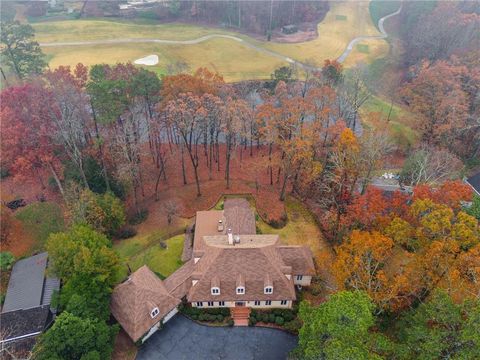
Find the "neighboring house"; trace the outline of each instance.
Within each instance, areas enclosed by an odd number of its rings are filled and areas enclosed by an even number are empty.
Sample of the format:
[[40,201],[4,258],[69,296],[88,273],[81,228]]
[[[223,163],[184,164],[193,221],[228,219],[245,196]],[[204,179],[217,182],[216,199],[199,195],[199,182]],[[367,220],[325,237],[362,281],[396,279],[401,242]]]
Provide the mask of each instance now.
[[[56,278],[48,277],[46,273],[48,262],[48,254],[45,252],[28,258],[17,261],[14,265],[10,277],[4,304],[0,316],[0,350],[7,352],[26,353],[30,352],[35,343],[35,338],[49,327],[54,320],[55,312],[50,306],[52,294],[60,289],[60,281]],[[0,357],[8,355],[1,353]]]
[[193,257],[174,273],[163,281],[145,266],[136,271],[124,282],[114,289],[111,305],[112,313],[120,324],[134,341],[144,341],[176,312],[176,306],[184,299],[194,307],[263,308],[290,308],[296,299],[295,286],[309,286],[315,270],[311,252],[307,246],[281,246],[278,235],[256,234],[255,217],[246,199],[227,199],[224,205],[224,210],[197,211],[193,249]]
[[477,195],[480,196],[480,172],[479,172],[465,180],[467,184],[469,184]]

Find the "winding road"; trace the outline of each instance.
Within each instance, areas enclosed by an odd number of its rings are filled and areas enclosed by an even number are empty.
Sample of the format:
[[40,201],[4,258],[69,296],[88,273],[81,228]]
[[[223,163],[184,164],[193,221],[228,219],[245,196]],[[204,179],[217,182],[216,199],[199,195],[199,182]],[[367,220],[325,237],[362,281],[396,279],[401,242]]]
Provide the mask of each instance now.
[[[83,41],[59,42],[52,42],[40,43],[41,47],[83,46],[88,45],[104,45],[113,44],[136,43],[154,43],[161,44],[184,45],[189,45],[198,44],[216,38],[221,38],[233,40],[242,44],[261,53],[266,54],[279,59],[298,66],[305,69],[314,70],[320,69],[308,65],[281,54],[256,45],[236,36],[219,34],[212,34],[189,40],[173,40],[163,39],[141,38],[128,38],[101,40]],[[355,44],[364,40],[371,39],[386,39],[388,35],[384,28],[384,21],[391,17],[398,15],[401,12],[402,6],[401,4],[398,10],[379,19],[378,25],[381,35],[363,36],[357,37],[350,41],[343,53],[337,59],[338,62],[342,63],[352,51]]]

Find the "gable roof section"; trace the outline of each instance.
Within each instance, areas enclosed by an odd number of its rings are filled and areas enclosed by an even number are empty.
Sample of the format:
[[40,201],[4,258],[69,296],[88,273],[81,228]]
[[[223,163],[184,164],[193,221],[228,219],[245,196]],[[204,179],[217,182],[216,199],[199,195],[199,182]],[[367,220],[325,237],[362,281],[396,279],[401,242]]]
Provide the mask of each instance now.
[[[280,257],[275,255],[275,246],[267,246],[260,248],[211,248],[209,252],[198,261],[196,269],[200,274],[200,278],[196,285],[192,286],[187,296],[188,301],[228,301],[279,300],[295,300],[293,281],[288,279],[280,268],[284,265]],[[220,295],[211,295],[211,279],[217,277],[220,284]],[[274,288],[273,294],[264,294],[265,276],[270,278]],[[236,285],[240,276],[245,285],[245,295],[236,295]]]
[[170,294],[176,298],[180,299],[184,297],[188,292],[191,286],[191,278],[194,268],[194,260],[190,260],[165,279],[163,282],[167,290]]
[[[132,340],[137,341],[154,325],[158,322],[182,301],[170,295],[164,284],[148,267],[144,265],[130,276],[126,281],[120,284],[114,289],[111,299],[111,311],[113,315],[132,339]],[[155,318],[151,318],[150,314],[154,307],[158,307],[159,313]]]
[[280,246],[276,248],[283,261],[286,265],[291,267],[293,275],[308,275],[312,276],[315,275],[315,267],[313,261],[313,257],[310,248],[307,246]]
[[48,253],[44,252],[25,259],[17,261],[13,267],[9,282],[4,304],[2,312],[4,312],[37,307],[41,305],[49,305],[53,291],[59,289],[60,283],[58,279],[52,278],[45,278],[48,257]]
[[480,172],[479,172],[472,176],[467,179],[467,183],[472,187],[477,194],[478,195],[480,196]]

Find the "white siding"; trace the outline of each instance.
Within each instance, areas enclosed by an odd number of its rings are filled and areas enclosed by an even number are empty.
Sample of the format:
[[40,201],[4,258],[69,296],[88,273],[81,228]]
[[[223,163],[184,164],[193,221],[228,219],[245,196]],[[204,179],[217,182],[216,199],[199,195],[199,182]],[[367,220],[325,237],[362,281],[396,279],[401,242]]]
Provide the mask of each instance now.
[[[263,301],[260,301],[260,305],[255,305],[255,301],[244,301],[245,305],[245,307],[258,308],[291,308],[292,306],[292,301],[288,300],[286,305],[281,305],[281,301],[271,301],[271,305],[267,305],[265,304],[265,300],[261,300]],[[225,305],[224,306],[220,306],[218,301],[215,301],[213,306],[208,306],[208,302],[204,300],[202,308],[229,307],[227,308],[234,307],[235,307],[236,302],[234,301],[225,301]],[[191,303],[192,308],[193,307],[197,307],[196,302]]]
[[302,280],[297,280],[297,275],[294,275],[293,280],[294,278],[294,284],[297,285],[305,286],[309,286],[311,283],[312,276],[303,275],[302,278]]
[[142,339],[142,343],[144,342],[157,331],[158,331],[160,327],[161,321],[157,322],[152,328],[151,327],[149,331]]
[[178,309],[176,308],[173,309],[163,318],[162,323],[164,324],[168,321],[175,315],[178,313]]

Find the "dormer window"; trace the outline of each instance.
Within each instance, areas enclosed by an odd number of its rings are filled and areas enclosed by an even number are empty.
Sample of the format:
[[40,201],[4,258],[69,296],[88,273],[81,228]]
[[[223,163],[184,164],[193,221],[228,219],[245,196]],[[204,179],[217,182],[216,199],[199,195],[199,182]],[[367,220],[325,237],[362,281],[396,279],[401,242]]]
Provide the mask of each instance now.
[[220,295],[220,288],[218,287],[212,287],[211,290],[211,294],[214,295]]
[[273,288],[272,286],[268,286],[264,288],[264,294],[272,294],[273,292]]
[[151,314],[150,312],[151,318],[156,318],[154,317],[158,316],[159,312],[159,310],[156,306],[153,310],[152,308]]
[[241,295],[245,294],[245,288],[240,286],[236,288],[236,293],[237,295]]

